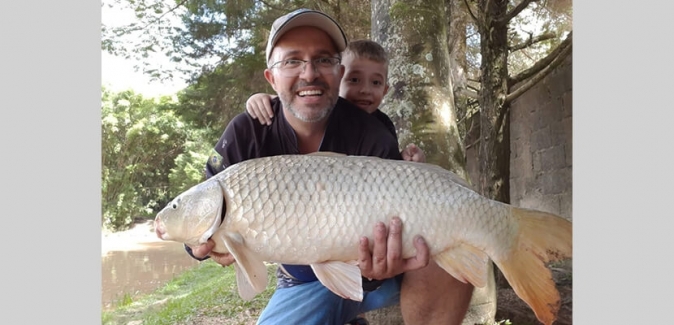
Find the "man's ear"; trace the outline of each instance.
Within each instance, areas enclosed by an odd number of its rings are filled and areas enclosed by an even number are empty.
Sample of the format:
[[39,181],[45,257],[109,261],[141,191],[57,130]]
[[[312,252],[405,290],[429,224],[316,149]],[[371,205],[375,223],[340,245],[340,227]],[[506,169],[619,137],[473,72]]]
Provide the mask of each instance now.
[[389,87],[388,81],[385,85],[383,95],[385,96],[387,94]]
[[265,78],[275,91],[276,91],[274,74],[273,73],[270,69],[265,69],[264,72],[264,76]]

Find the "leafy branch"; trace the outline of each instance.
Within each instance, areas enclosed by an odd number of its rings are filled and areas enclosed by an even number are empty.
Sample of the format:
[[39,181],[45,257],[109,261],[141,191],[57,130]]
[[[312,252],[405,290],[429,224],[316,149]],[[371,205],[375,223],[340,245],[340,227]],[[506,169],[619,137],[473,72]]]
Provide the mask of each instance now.
[[506,24],[508,23],[529,5],[530,3],[538,1],[539,0],[522,0],[522,1],[509,12],[508,12],[503,16],[496,20],[495,21],[496,24]]
[[516,84],[534,75],[548,66],[556,59],[565,48],[571,44],[572,40],[572,30],[568,35],[565,40],[561,43],[549,54],[544,58],[535,63],[534,65],[518,74],[508,79],[508,87],[511,87]]
[[536,43],[555,38],[557,34],[551,33],[547,33],[534,37],[533,38],[531,33],[529,33],[529,37],[527,41],[509,47],[510,52],[514,52],[528,47]]
[[174,6],[167,11],[162,13],[160,16],[155,18],[155,19],[148,22],[142,26],[136,26],[133,24],[129,25],[129,27],[133,26],[135,27],[129,28],[116,28],[114,31],[115,36],[122,36],[133,32],[138,31],[144,30],[150,26],[156,24],[162,20],[167,14],[173,13],[179,8],[186,4],[190,0],[183,0],[179,2]]
[[[532,77],[514,91],[508,94],[503,105],[506,105],[510,103],[535,85],[553,70],[562,63],[565,58],[570,54],[572,49],[571,33],[563,43],[561,43],[555,51],[542,60],[551,61],[545,67],[541,69]],[[536,65],[538,65],[539,61]]]

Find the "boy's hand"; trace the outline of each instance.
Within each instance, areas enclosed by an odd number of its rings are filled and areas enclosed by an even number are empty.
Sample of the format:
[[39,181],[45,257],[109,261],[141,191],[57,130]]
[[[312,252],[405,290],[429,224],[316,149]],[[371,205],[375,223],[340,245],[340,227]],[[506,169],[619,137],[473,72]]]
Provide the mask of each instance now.
[[407,161],[422,162],[426,162],[426,160],[425,155],[421,149],[414,144],[409,144],[401,153],[403,159]]
[[250,116],[255,119],[259,119],[261,124],[271,125],[271,120],[273,117],[273,111],[271,105],[271,99],[277,97],[272,95],[263,93],[257,93],[252,95],[249,98],[246,103],[246,109]]

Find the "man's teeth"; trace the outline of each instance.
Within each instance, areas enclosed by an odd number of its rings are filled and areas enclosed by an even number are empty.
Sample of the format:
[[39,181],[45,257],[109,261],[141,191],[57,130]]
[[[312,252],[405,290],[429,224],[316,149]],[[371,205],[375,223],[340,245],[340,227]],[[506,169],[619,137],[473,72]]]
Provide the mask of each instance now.
[[323,92],[320,90],[309,90],[305,91],[301,91],[297,94],[302,97],[310,95],[322,95]]

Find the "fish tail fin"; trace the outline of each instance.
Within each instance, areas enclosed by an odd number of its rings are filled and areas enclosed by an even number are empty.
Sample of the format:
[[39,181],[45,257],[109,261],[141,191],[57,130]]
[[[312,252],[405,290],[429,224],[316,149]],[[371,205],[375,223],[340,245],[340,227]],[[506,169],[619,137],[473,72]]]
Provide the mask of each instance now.
[[570,258],[572,254],[572,225],[570,221],[560,216],[540,211],[512,207],[512,214],[519,226],[519,233],[509,256],[495,262],[517,295],[530,306],[539,320],[546,325],[552,324],[555,320],[561,304],[559,293],[552,278],[552,274],[544,263]]

